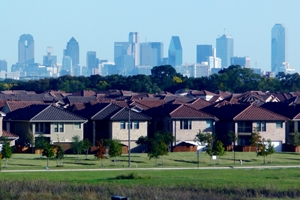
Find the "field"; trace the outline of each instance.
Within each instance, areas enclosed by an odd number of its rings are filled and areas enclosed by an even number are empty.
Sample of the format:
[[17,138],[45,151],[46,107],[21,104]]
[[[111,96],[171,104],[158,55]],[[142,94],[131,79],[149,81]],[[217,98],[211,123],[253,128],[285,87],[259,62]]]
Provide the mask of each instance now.
[[[254,198],[258,199],[267,198],[300,198],[300,190],[298,186],[300,179],[300,164],[300,155],[296,153],[277,153],[272,156],[272,164],[270,156],[266,158],[266,165],[263,164],[263,157],[256,157],[255,153],[246,153],[236,152],[236,160],[243,159],[243,166],[237,161],[234,166],[232,152],[228,152],[221,160],[213,161],[204,153],[200,154],[200,162],[198,170],[197,155],[193,153],[171,153],[163,158],[159,159],[157,167],[155,160],[149,160],[146,154],[131,154],[131,168],[128,168],[127,155],[119,157],[115,167],[113,159],[95,160],[90,154],[87,161],[84,155],[80,156],[81,160],[77,161],[77,155],[67,155],[64,161],[64,166],[56,167],[56,160],[50,160],[50,170],[45,171],[46,159],[34,154],[14,154],[6,169],[2,160],[0,199],[36,199],[109,199],[114,195],[120,195],[127,196],[131,199],[198,199],[200,195],[203,199],[245,199]],[[40,170],[33,172],[25,172],[19,170]],[[284,166],[293,166],[294,168],[278,168]],[[237,167],[255,167],[258,169],[241,168]],[[274,167],[269,169],[259,168],[266,166]]]

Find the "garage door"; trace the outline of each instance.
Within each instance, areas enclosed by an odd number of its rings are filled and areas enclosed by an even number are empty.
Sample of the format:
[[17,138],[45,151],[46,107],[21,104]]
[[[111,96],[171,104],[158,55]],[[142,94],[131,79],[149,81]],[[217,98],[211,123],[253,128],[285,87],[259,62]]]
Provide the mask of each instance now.
[[272,145],[273,145],[276,152],[282,152],[282,141],[272,141]]

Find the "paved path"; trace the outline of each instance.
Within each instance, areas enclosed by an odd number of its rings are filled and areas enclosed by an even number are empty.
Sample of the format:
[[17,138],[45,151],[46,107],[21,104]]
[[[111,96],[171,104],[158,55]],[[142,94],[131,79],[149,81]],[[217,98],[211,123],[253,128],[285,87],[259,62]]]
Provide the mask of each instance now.
[[208,167],[189,167],[183,168],[185,167],[177,168],[133,168],[135,167],[127,168],[108,168],[88,169],[53,169],[45,170],[47,169],[41,170],[1,170],[1,174],[3,172],[7,173],[22,172],[56,172],[75,171],[126,171],[131,170],[135,171],[146,170],[210,170],[239,169],[271,169],[290,168],[300,168],[300,165],[293,165],[289,166],[236,166],[220,167],[216,167],[212,166]]

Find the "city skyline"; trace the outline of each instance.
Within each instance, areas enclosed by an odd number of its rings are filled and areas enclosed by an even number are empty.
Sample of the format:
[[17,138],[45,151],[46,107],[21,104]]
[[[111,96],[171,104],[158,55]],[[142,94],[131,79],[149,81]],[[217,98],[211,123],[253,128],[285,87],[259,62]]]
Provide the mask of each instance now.
[[[287,1],[276,1],[268,2],[255,0],[242,2],[234,0],[215,3],[208,1],[188,1],[184,3],[169,1],[147,1],[143,2],[131,1],[121,2],[117,1],[103,2],[94,1],[74,3],[68,0],[62,2],[57,0],[46,2],[23,0],[22,5],[15,0],[0,4],[0,22],[4,30],[0,35],[0,59],[6,59],[9,68],[18,61],[18,38],[23,34],[33,35],[35,48],[35,62],[42,63],[48,45],[52,47],[59,63],[62,63],[63,52],[69,39],[74,37],[80,45],[80,66],[86,65],[86,52],[95,50],[98,58],[114,61],[114,41],[128,41],[128,32],[138,32],[140,36],[140,43],[149,42],[162,42],[164,46],[164,56],[168,55],[168,47],[172,36],[179,36],[183,51],[183,63],[196,63],[196,46],[202,44],[208,44],[216,48],[216,39],[225,33],[234,38],[234,56],[248,56],[251,60],[251,66],[271,71],[271,36],[270,31],[274,24],[283,24],[286,28],[286,61],[290,63],[290,67],[300,71],[300,61],[298,57],[300,42],[297,35],[300,27],[296,20],[300,15],[296,10],[300,2],[295,0]],[[284,14],[278,14],[285,10],[289,11]]]

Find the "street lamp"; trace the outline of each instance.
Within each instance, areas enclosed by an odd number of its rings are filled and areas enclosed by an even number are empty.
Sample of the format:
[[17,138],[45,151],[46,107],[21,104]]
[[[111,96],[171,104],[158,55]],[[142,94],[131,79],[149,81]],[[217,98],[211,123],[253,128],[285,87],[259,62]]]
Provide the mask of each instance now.
[[131,167],[131,157],[130,152],[131,154],[130,145],[130,130],[131,126],[130,128],[131,122],[131,118],[130,120],[131,114],[131,109],[129,109],[128,118],[128,167]]

